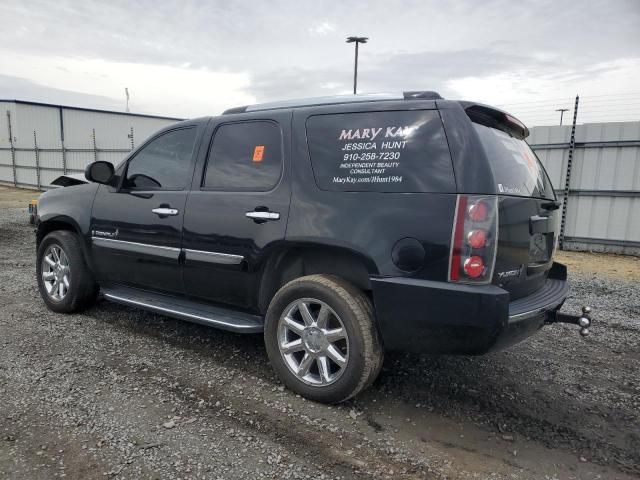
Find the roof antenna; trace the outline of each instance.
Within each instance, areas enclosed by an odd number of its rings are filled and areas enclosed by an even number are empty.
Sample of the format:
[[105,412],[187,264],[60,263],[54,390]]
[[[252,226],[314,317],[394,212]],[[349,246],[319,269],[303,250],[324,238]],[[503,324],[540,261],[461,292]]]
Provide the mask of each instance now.
[[128,113],[130,112],[129,105],[129,101],[130,97],[129,92],[127,87],[125,87],[126,103],[126,112]]

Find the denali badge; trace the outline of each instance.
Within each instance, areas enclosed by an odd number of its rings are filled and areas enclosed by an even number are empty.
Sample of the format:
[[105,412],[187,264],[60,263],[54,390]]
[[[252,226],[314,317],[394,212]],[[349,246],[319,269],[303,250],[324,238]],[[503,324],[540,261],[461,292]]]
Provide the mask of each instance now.
[[515,277],[519,277],[521,271],[521,267],[518,268],[513,270],[512,270],[500,272],[497,273],[499,279],[503,279]]
[[111,238],[116,238],[119,234],[119,230],[117,229],[116,228],[115,232],[109,232],[96,230],[92,230],[92,236],[98,237]]

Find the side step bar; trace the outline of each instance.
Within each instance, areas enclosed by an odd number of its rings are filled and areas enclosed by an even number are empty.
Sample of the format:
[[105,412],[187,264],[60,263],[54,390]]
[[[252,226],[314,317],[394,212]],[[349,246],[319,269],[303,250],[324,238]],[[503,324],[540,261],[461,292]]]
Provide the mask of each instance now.
[[263,317],[215,306],[181,297],[175,297],[119,285],[100,288],[104,297],[114,302],[143,309],[176,318],[206,325],[234,332],[245,333],[261,333],[264,329]]

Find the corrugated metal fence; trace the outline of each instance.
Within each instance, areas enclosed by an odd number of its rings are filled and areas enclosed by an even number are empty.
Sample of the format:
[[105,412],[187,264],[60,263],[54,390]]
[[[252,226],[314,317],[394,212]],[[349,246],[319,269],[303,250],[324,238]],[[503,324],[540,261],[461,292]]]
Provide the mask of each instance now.
[[116,164],[137,145],[158,129],[179,119],[95,110],[10,100],[0,102],[0,182],[20,187],[46,189],[54,179],[63,174],[82,173],[87,164],[96,160],[105,160]]
[[[575,145],[570,173],[563,249],[602,251],[640,255],[640,122],[620,122],[616,123],[595,123],[576,126]],[[563,199],[569,153],[571,130],[569,126],[533,127],[528,142],[536,152],[546,169],[558,194],[559,199]]]

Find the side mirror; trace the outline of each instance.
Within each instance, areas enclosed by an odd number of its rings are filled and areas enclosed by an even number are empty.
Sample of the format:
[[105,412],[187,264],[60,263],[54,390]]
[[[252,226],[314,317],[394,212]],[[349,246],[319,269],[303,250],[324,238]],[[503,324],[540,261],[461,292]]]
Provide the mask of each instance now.
[[97,183],[102,184],[108,184],[113,177],[115,172],[114,167],[111,163],[104,161],[96,161],[87,165],[85,169],[85,177],[88,181]]

